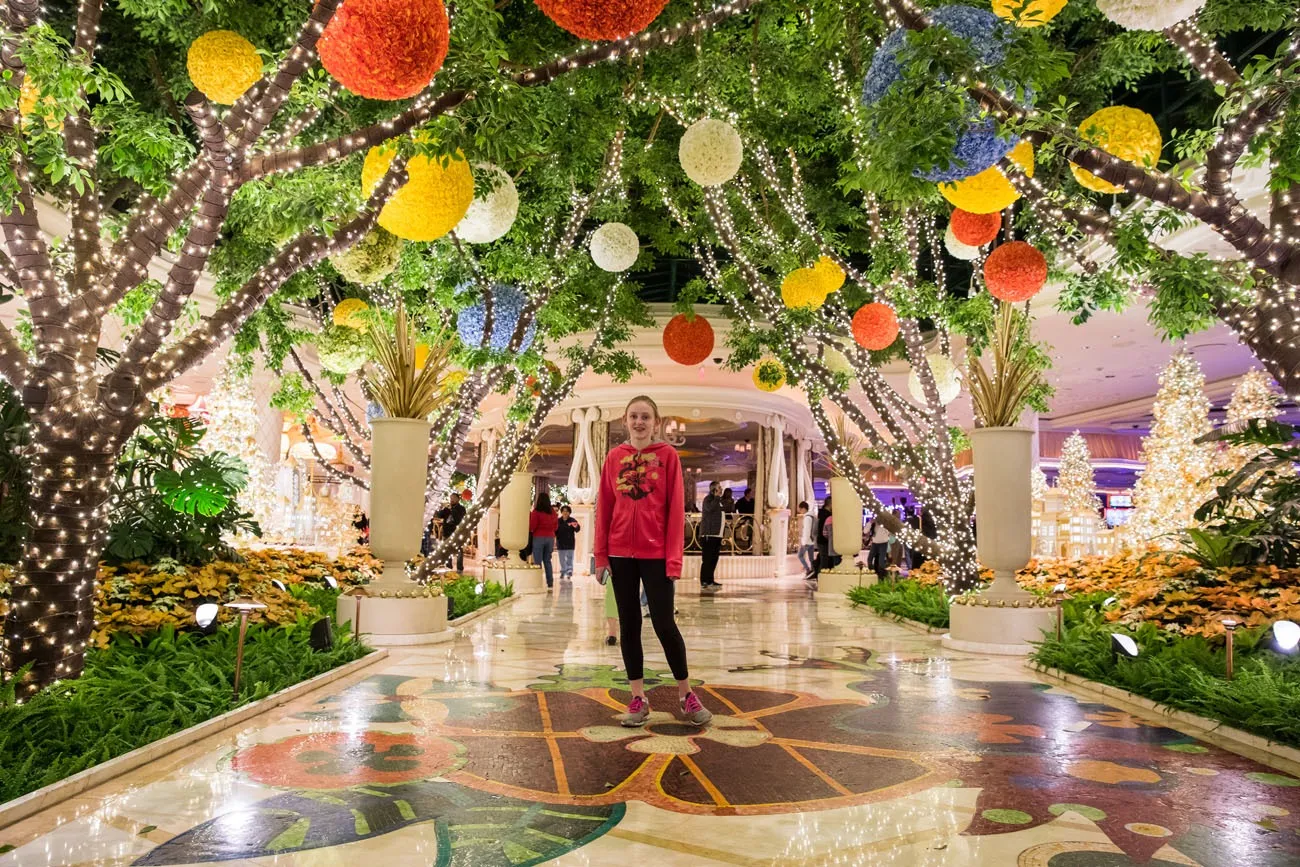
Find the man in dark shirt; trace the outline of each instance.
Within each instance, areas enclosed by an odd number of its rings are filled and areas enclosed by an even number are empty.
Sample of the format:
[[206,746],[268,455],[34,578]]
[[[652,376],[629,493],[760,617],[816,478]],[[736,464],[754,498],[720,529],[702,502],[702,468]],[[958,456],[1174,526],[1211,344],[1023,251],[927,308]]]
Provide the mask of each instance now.
[[[435,513],[434,518],[440,528],[440,539],[449,539],[466,515],[466,511],[457,493],[453,491],[449,496],[446,506]],[[464,560],[463,545],[457,547],[454,555],[456,563],[455,567],[458,572],[464,572]],[[447,566],[451,565],[453,555],[448,553]]]
[[755,503],[754,494],[752,489],[747,488],[744,493],[741,500],[736,504],[737,512],[741,514],[753,515],[755,512]]
[[560,567],[560,579],[565,580],[571,580],[574,572],[574,553],[576,545],[575,535],[581,528],[579,522],[572,517],[572,511],[570,505],[560,506],[560,514],[555,534],[556,546]]

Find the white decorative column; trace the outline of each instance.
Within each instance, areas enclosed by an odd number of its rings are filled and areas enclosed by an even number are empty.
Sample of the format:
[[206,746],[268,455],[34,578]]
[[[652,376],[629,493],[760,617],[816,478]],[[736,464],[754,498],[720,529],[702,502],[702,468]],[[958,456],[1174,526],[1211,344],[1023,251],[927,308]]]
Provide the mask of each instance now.
[[943,638],[944,645],[955,649],[1023,656],[1033,650],[1029,642],[1041,640],[1043,632],[1051,629],[1056,619],[1052,600],[1040,600],[1019,587],[1014,574],[1029,561],[1032,550],[1032,502],[1030,476],[1033,459],[1033,430],[1020,427],[976,428],[971,434],[976,483],[975,488],[977,545],[980,563],[994,570],[995,580],[984,592],[956,598],[950,608],[950,633]]
[[410,582],[405,571],[405,562],[419,553],[422,534],[430,423],[422,419],[386,418],[372,422],[370,542],[372,554],[385,562],[381,579],[338,598],[337,615],[340,622],[350,622],[374,644],[425,644],[449,639],[453,634],[447,627],[447,601],[442,596],[430,597],[424,587]]
[[837,476],[830,480],[830,494],[832,506],[832,527],[830,547],[842,559],[836,569],[820,571],[816,596],[820,599],[836,599],[842,601],[844,596],[852,587],[875,584],[876,579],[875,573],[856,566],[854,562],[862,547],[863,504],[857,490],[849,479]]
[[504,583],[511,582],[517,594],[532,594],[545,592],[546,588],[543,570],[540,565],[523,563],[518,552],[526,547],[529,537],[529,518],[533,501],[533,474],[528,472],[515,472],[510,481],[503,489],[498,499],[500,514],[500,540],[502,547],[506,549],[506,561],[499,566],[485,570],[485,576]]
[[598,407],[573,410],[571,417],[574,427],[574,444],[572,460],[568,478],[568,487],[573,516],[581,528],[575,537],[574,564],[576,574],[588,574],[594,544],[596,492],[599,486],[601,463],[595,446],[596,424],[601,420],[601,411]]
[[796,498],[791,502],[808,502],[810,512],[815,514],[816,510],[815,492],[813,480],[812,453],[812,442],[807,439],[797,439],[796,444]]
[[786,464],[784,419],[778,415],[769,419],[770,430],[767,439],[770,445],[766,491],[767,516],[770,529],[770,551],[775,563],[775,577],[780,578],[785,576],[789,534],[789,522],[790,516],[788,482],[789,475]]

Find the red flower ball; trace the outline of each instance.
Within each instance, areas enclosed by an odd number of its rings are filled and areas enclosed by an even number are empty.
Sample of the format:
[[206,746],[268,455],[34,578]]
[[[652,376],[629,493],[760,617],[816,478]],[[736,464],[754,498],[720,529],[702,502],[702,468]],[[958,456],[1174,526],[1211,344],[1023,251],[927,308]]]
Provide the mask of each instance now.
[[353,93],[371,99],[396,100],[414,96],[427,86],[444,62],[449,46],[449,23],[442,0],[347,0],[335,14],[320,37],[317,46],[322,65],[341,84]]
[[535,0],[536,4],[548,18],[565,30],[581,38],[596,41],[607,41],[616,40],[645,29],[659,14],[667,4],[668,0]]
[[1001,244],[991,252],[984,263],[984,277],[990,293],[994,297],[1007,303],[1016,303],[1028,300],[1040,291],[1046,283],[1048,272],[1047,262],[1042,253],[1029,243],[1020,241]]
[[1001,227],[1001,217],[999,211],[988,214],[976,214],[956,208],[950,218],[950,226],[957,240],[969,246],[980,247],[995,240]]
[[852,320],[852,329],[855,340],[863,348],[877,351],[886,349],[895,341],[899,333],[898,319],[894,310],[887,305],[879,302],[874,302],[862,306],[855,314]]
[[463,489],[460,494],[460,498],[464,501],[468,501],[472,499],[472,494],[471,490],[467,489]]
[[701,363],[711,356],[715,344],[714,332],[709,322],[702,316],[697,315],[691,320],[684,314],[678,314],[669,321],[664,330],[662,339],[665,350],[672,360],[682,365],[693,366]]

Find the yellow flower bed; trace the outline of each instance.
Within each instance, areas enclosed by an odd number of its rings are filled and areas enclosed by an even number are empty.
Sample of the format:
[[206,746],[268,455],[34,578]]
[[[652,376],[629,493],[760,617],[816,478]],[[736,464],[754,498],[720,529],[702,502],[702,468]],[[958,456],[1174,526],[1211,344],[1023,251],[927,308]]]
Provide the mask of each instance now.
[[[1300,620],[1300,570],[1283,570],[1276,567],[1236,567],[1211,571],[1202,569],[1195,561],[1177,554],[1153,553],[1104,557],[1094,556],[1071,560],[1057,559],[1033,560],[1016,576],[1019,583],[1029,591],[1049,595],[1058,584],[1064,583],[1070,596],[1101,593],[1116,599],[1105,611],[1107,621],[1126,624],[1150,622],[1175,633],[1216,637],[1224,635],[1222,620],[1230,618],[1247,627],[1262,627],[1280,619]],[[926,585],[939,583],[938,565],[931,561],[911,572],[911,577]],[[992,570],[981,571],[986,580],[992,580]]]

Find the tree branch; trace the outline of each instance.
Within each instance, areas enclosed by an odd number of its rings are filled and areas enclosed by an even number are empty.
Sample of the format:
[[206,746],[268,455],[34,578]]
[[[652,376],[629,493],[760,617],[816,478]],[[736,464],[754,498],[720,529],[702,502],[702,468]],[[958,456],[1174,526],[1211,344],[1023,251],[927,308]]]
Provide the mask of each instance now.
[[[331,432],[335,434],[360,465],[369,470],[371,465],[370,460],[361,445],[353,440],[346,430],[336,408],[326,396],[296,351],[290,346],[289,355],[300,374],[311,387],[319,403],[329,415],[328,418],[322,415],[320,419]],[[369,439],[363,436],[363,440]]]
[[305,439],[310,445],[319,465],[337,481],[350,483],[365,490],[369,490],[369,484],[365,481],[351,473],[339,469],[331,464],[320,451],[308,424],[300,422],[300,427]]

